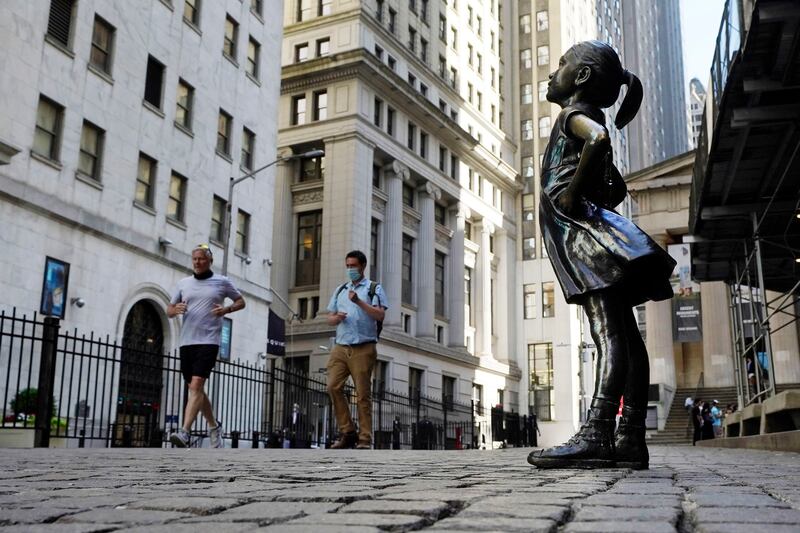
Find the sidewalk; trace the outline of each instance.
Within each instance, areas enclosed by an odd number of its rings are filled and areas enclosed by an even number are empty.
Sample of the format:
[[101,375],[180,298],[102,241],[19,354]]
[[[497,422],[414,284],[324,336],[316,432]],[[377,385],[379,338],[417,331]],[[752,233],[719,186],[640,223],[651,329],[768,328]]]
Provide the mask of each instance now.
[[451,531],[602,532],[800,532],[800,454],[674,446],[652,448],[650,471],[537,470],[526,463],[528,448],[487,451],[396,451],[148,449],[2,450],[4,465],[0,478],[0,531],[87,532],[123,531],[192,533],[248,531],[303,532]]

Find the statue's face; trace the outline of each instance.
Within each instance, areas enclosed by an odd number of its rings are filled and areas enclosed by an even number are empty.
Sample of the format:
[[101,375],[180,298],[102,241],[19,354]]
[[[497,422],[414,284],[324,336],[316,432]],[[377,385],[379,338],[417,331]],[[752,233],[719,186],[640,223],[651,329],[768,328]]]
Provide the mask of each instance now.
[[548,90],[546,96],[547,100],[559,104],[564,103],[567,99],[573,95],[577,87],[576,80],[578,77],[580,68],[575,55],[571,50],[569,50],[560,58],[558,67],[549,77]]

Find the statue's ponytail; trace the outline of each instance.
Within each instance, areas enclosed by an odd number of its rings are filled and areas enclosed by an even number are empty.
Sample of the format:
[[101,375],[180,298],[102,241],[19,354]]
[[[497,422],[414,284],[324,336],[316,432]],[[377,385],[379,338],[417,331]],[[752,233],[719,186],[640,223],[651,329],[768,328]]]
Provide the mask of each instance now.
[[615,124],[618,129],[622,129],[626,125],[634,118],[640,108],[643,97],[643,88],[641,82],[636,75],[627,70],[623,70],[622,83],[628,87],[625,97],[620,107],[615,119]]

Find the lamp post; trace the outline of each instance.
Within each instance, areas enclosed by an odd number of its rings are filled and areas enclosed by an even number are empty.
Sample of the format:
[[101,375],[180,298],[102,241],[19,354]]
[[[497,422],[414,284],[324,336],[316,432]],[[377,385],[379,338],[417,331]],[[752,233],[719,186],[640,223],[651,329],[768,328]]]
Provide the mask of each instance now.
[[280,162],[298,159],[303,159],[321,157],[326,153],[320,149],[315,149],[306,152],[279,158],[265,165],[238,178],[231,177],[229,183],[228,195],[225,220],[223,256],[222,275],[227,275],[228,257],[228,251],[232,221],[232,208],[234,187],[243,181],[250,178],[254,178],[256,174]]

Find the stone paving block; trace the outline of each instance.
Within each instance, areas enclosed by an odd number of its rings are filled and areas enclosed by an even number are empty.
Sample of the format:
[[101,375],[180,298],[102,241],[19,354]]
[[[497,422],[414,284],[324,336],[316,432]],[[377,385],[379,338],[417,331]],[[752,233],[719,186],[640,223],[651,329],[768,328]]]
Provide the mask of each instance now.
[[733,493],[725,494],[722,498],[719,494],[699,493],[690,493],[687,498],[693,501],[700,506],[710,506],[710,507],[722,505],[726,507],[788,507],[790,506],[786,503],[764,494],[737,494]]
[[[322,528],[318,525],[305,525],[281,524],[279,525],[269,526],[253,530],[258,533],[319,533]],[[374,527],[364,526],[354,526],[350,525],[342,526],[334,526],[326,525],[324,528],[324,533],[381,533],[385,531]]]
[[12,508],[0,508],[0,525],[27,524],[50,522],[54,521],[60,517],[75,513],[75,509],[70,509],[50,507],[39,507],[26,509]]
[[789,525],[787,524],[763,524],[757,525],[744,523],[730,523],[726,522],[717,524],[703,524],[699,525],[694,529],[694,533],[755,533],[759,531],[764,531],[770,533],[798,533],[800,530],[800,525],[796,524]]
[[[714,507],[710,508],[699,508],[692,511],[692,519],[695,524],[718,523],[724,523],[729,522],[734,523],[767,524],[792,524],[796,525],[800,524],[800,511],[793,509],[773,508],[760,512],[751,508],[747,508],[733,507],[729,508],[723,507]],[[800,525],[797,530],[800,531]]]
[[160,498],[136,501],[128,504],[121,508],[171,511],[175,511],[195,514],[200,515],[205,515],[218,513],[226,509],[239,505],[239,501],[234,499],[194,497],[188,496],[181,497]]
[[119,532],[132,533],[185,533],[220,532],[220,528],[224,528],[224,533],[237,533],[245,531],[252,531],[257,528],[257,524],[251,523],[226,524],[222,526],[217,522],[199,522],[190,524],[171,523],[169,524],[138,526],[129,528],[115,530],[115,533]]
[[436,531],[457,531],[482,532],[491,531],[537,533],[552,533],[556,531],[556,522],[550,520],[502,517],[465,517],[455,516],[438,522],[428,529]]
[[208,516],[194,517],[181,521],[186,523],[209,522],[252,522],[264,525],[268,525],[276,521],[282,521],[300,517],[309,514],[320,515],[333,512],[340,508],[342,504],[315,502],[258,502],[244,505],[227,510],[221,513]]
[[430,501],[414,500],[410,501],[390,500],[361,500],[347,505],[341,508],[338,512],[359,512],[382,513],[392,513],[411,514],[425,516],[434,519],[436,519],[451,508],[445,503],[436,501]]
[[287,522],[287,524],[294,525],[319,525],[346,526],[368,526],[377,527],[383,529],[389,528],[396,529],[398,528],[407,529],[411,528],[418,529],[427,523],[425,519],[419,516],[406,514],[348,513],[330,513],[323,515],[309,515]]
[[663,521],[675,525],[680,515],[679,509],[675,508],[643,507],[618,507],[586,505],[581,505],[579,509],[574,516],[573,521],[577,522],[598,521],[607,521],[611,518],[620,521],[639,521],[650,522]]
[[584,496],[583,495],[574,493],[527,493],[515,493],[508,495],[496,496],[484,499],[499,505],[511,506],[537,505],[570,505],[574,499]]
[[157,524],[191,516],[189,514],[167,511],[140,510],[130,509],[97,509],[83,512],[62,517],[57,521],[60,523],[73,523],[77,522],[84,523],[111,524],[129,524],[136,525]]
[[0,527],[0,533],[98,533],[110,531],[110,527],[107,525],[81,524],[28,524],[24,525],[20,525],[4,526]]
[[402,492],[379,495],[376,499],[385,500],[417,500],[460,501],[466,502],[473,501],[497,494],[496,491],[473,490],[467,489],[459,490],[451,489],[449,490],[439,490],[427,491],[423,490],[410,492]]
[[569,513],[570,507],[566,505],[564,506],[548,505],[500,505],[495,502],[487,501],[481,501],[470,506],[458,513],[457,517],[476,517],[501,516],[514,518],[543,519],[553,520],[559,522],[563,521]]
[[670,495],[681,496],[686,492],[682,488],[662,483],[629,483],[619,482],[606,492],[608,494],[627,494],[652,495],[656,497],[663,495]]
[[680,504],[680,500],[677,496],[663,495],[656,496],[646,495],[620,494],[604,493],[590,496],[582,502],[586,505],[598,505],[618,507],[678,507]]
[[365,499],[372,499],[375,495],[375,491],[347,492],[338,490],[334,488],[326,490],[314,490],[294,489],[282,492],[275,496],[275,500],[287,502],[293,501],[322,502],[350,502]]
[[667,522],[648,522],[616,521],[605,521],[603,522],[593,521],[591,522],[572,522],[563,529],[563,533],[577,533],[581,532],[598,533],[676,533],[677,531],[674,525]]

